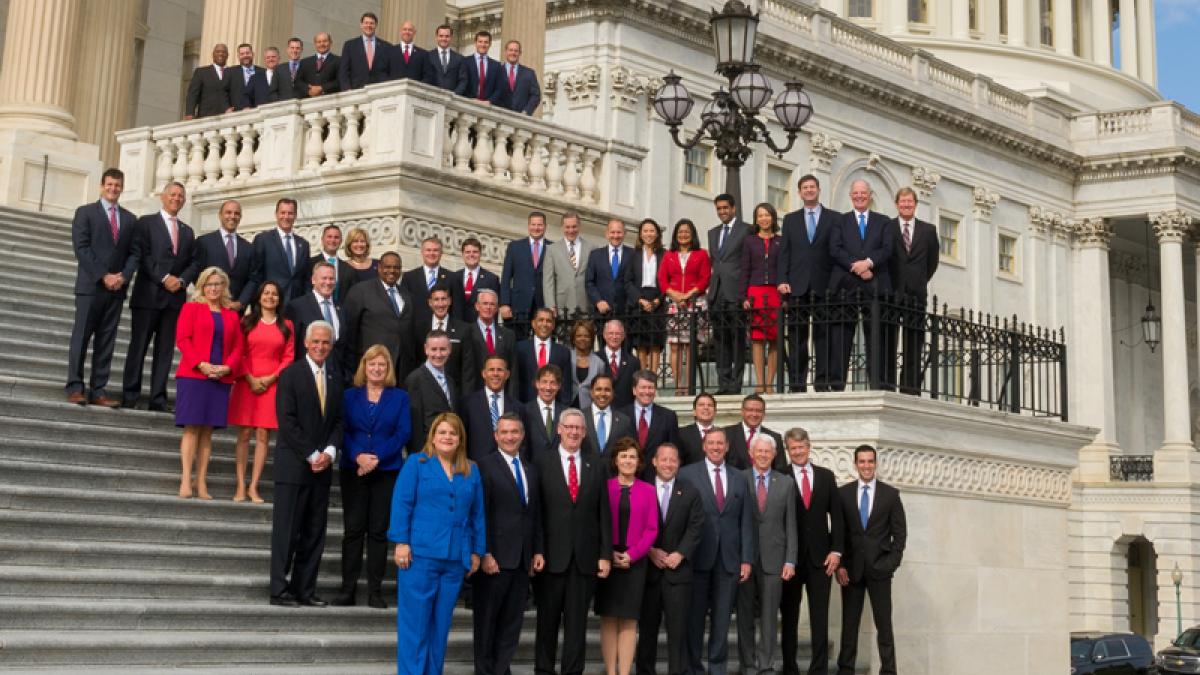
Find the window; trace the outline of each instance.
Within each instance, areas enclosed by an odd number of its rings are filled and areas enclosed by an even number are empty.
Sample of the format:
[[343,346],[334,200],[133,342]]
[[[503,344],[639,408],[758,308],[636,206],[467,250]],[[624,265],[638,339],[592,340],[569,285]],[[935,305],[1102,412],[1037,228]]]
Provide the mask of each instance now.
[[773,205],[780,214],[790,211],[790,195],[791,171],[788,167],[767,163],[767,201]]
[[850,18],[871,18],[874,16],[873,5],[873,0],[847,0],[847,16]]
[[1053,27],[1054,17],[1053,4],[1052,0],[1039,0],[1039,20],[1040,44],[1049,47],[1054,47],[1054,32]]
[[999,30],[999,34],[1003,36],[1008,36],[1008,0],[999,0],[999,15],[998,20]]
[[685,151],[685,158],[684,181],[685,185],[708,190],[710,186],[710,178],[711,150],[707,147],[698,145]]
[[978,0],[968,0],[968,22],[970,31],[979,31],[979,13]]
[[1103,643],[1107,649],[1107,658],[1117,658],[1129,656],[1129,652],[1123,640],[1115,639],[1110,639],[1103,642]]
[[938,230],[940,249],[940,256],[947,259],[958,260],[959,236],[959,230],[960,220],[956,217],[945,215],[940,215],[938,223]]
[[1017,237],[1004,234],[1000,234],[998,240],[998,268],[1000,272],[1009,275],[1016,275]]
[[928,0],[908,0],[908,21],[912,23],[928,23]]

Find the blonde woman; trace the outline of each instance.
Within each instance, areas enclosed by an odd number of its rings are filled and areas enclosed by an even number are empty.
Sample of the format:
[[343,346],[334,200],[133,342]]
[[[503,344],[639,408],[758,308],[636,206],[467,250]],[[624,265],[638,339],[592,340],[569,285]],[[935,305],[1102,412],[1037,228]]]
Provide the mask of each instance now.
[[348,264],[355,269],[356,281],[368,281],[378,278],[377,268],[379,260],[370,257],[371,244],[366,230],[357,227],[352,229],[347,233],[343,248]]

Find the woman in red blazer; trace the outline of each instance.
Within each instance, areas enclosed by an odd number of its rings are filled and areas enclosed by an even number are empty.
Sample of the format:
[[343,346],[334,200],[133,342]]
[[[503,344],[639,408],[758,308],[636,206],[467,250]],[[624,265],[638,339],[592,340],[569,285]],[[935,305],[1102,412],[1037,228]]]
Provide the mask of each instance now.
[[694,223],[685,217],[676,223],[669,250],[664,257],[658,271],[659,287],[668,299],[668,314],[672,317],[668,324],[668,340],[671,344],[671,365],[676,381],[676,395],[683,395],[689,388],[690,371],[682,356],[688,349],[684,346],[692,343],[690,312],[705,309],[705,296],[711,277],[711,262],[709,256],[700,246],[700,241]]
[[626,437],[617,441],[609,455],[609,471],[614,477],[608,480],[609,506],[612,518],[612,568],[608,577],[600,581],[595,597],[595,613],[601,617],[601,646],[607,673],[626,675],[630,673],[635,653],[637,624],[640,615],[648,554],[657,536],[659,519],[656,490],[650,483],[637,479],[643,468],[642,454],[636,440]]
[[182,470],[179,494],[180,498],[189,498],[193,495],[192,471],[195,464],[195,494],[202,499],[211,499],[206,486],[207,467],[211,453],[211,439],[213,428],[225,428],[231,388],[240,371],[243,349],[243,342],[238,315],[231,307],[228,276],[218,267],[208,267],[199,274],[190,301],[181,308],[176,330],[176,344],[182,356],[176,373],[175,425],[184,428],[180,446]]

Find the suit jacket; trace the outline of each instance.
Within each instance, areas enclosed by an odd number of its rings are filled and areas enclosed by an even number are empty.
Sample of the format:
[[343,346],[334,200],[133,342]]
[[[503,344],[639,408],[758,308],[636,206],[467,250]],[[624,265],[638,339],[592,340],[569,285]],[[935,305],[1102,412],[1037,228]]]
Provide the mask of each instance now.
[[191,115],[196,118],[219,115],[224,113],[231,107],[229,95],[229,78],[226,72],[225,77],[218,77],[215,64],[195,68],[187,90],[184,111],[184,115]]
[[343,405],[344,449],[339,466],[343,472],[357,469],[356,459],[361,454],[375,454],[379,461],[377,470],[394,471],[402,467],[404,459],[403,452],[411,434],[411,423],[410,400],[407,392],[395,387],[385,387],[375,406],[375,412],[371,415],[366,386],[349,388],[345,391]]
[[[695,422],[679,427],[677,434],[680,450],[680,458],[681,466],[704,460],[703,441],[699,426]],[[717,428],[715,424],[710,428]]]
[[138,266],[138,258],[133,255],[138,219],[130,211],[117,206],[118,233],[117,240],[113,239],[108,215],[98,200],[77,208],[72,221],[72,244],[78,264],[74,289],[76,295],[93,295],[97,293],[109,293],[103,284],[103,275],[111,273],[121,273],[126,283],[118,292],[123,298]]
[[[535,400],[519,405],[525,427],[525,445],[528,456],[532,459],[536,459],[542,455],[553,450],[557,442],[557,434],[556,429],[561,413],[568,407],[555,400],[553,404],[553,425],[556,433],[548,435],[546,431],[544,413],[540,399]],[[587,450],[585,438],[583,450]]]
[[300,63],[297,63],[296,77],[292,76],[290,61],[285,60],[275,67],[274,84],[275,95],[271,100],[272,102],[292,99],[303,98],[299,93],[297,86],[299,81]]
[[[446,318],[445,332],[449,334],[451,345],[450,355],[444,367],[447,376],[458,385],[460,390],[465,391],[464,363],[473,362],[471,357],[465,355],[471,348],[471,342],[469,336],[470,326],[462,321],[458,321],[448,314]],[[431,315],[428,323],[424,324],[413,322],[413,335],[410,341],[414,348],[411,364],[418,364],[424,360],[424,343],[427,335],[432,329],[433,319]]]
[[[161,213],[157,212],[137,219],[135,226],[136,230],[133,242],[133,255],[138,262],[138,271],[130,301],[131,308],[150,309],[182,308],[187,296],[186,285],[194,281],[199,271],[196,267],[193,252],[195,238],[192,228],[178,219],[177,247],[173,251],[168,226]],[[178,277],[186,286],[173,293],[166,290],[162,283],[163,278],[169,274]]]
[[[286,305],[284,309],[284,317],[292,321],[294,329],[293,337],[295,341],[294,352],[298,361],[303,359],[306,352],[304,345],[304,337],[308,325],[314,322],[325,320],[324,313],[313,292],[307,292]],[[348,379],[353,377],[354,371],[345,371],[355,355],[347,356],[347,352],[352,350],[348,342],[347,317],[342,307],[334,303],[333,308],[337,315],[338,324],[332,350],[327,359],[327,364],[337,372]],[[357,360],[353,360],[353,366],[357,368]]]
[[466,80],[466,86],[463,95],[472,98],[489,101],[494,104],[498,104],[503,93],[502,87],[507,86],[504,79],[503,68],[500,62],[490,57],[486,57],[485,76],[482,97],[480,94],[477,52],[464,57],[460,64],[460,77]]
[[[333,295],[335,302],[344,305],[350,289],[358,280],[358,273],[347,261],[338,258],[336,265],[336,283]],[[309,258],[309,268],[310,272],[317,262],[329,262],[322,251]],[[311,274],[306,280],[306,290],[312,290]]]
[[[642,476],[644,480],[652,480],[654,476],[654,469],[651,462],[661,444],[668,442],[678,446],[678,420],[675,412],[664,406],[657,404],[651,404],[646,442],[642,447],[642,457],[644,461]],[[633,437],[637,440],[640,421],[635,404],[630,404],[619,410],[629,418],[633,431]]]
[[800,477],[794,465],[789,465],[788,469],[796,488],[795,492],[798,534],[798,564],[806,564],[813,568],[822,567],[827,556],[832,551],[845,554],[845,535],[844,516],[838,495],[835,477],[829,469],[814,465],[810,459],[809,466],[813,473],[809,478],[811,486],[810,505],[805,509],[799,485]]
[[[643,259],[644,249],[634,248],[634,259],[631,264],[630,272],[626,278],[626,289],[625,294],[630,312],[644,313],[637,302],[643,297],[642,290],[643,286],[650,286],[661,289],[659,285],[657,272],[654,278],[647,283],[643,276]],[[660,250],[655,253],[656,263],[656,270],[662,269],[665,251]]]
[[370,67],[368,65],[363,37],[361,34],[346,41],[342,49],[338,72],[339,90],[344,92],[364,87],[369,84],[388,81],[391,77],[390,68],[391,44],[375,35],[374,57]]
[[705,516],[700,494],[692,484],[676,476],[664,519],[660,511],[660,524],[654,547],[669,553],[680,552],[684,559],[676,569],[660,569],[653,565],[647,565],[647,575],[649,581],[661,576],[667,583],[689,583],[692,578],[693,557],[700,541],[702,530],[705,524]]
[[520,457],[520,465],[524,471],[524,486],[527,497],[523,500],[507,456],[496,449],[475,461],[483,484],[487,550],[496,560],[499,567],[505,570],[526,570],[530,567],[532,556],[543,552],[543,535],[541,519],[541,481],[536,465],[525,458]]
[[235,263],[230,265],[224,242],[224,230],[219,229],[197,237],[194,252],[196,260],[196,270],[201,271],[210,266],[215,266],[223,270],[230,278],[229,292],[232,298],[244,307],[248,306],[253,298],[258,286],[255,279],[258,274],[258,264],[252,243],[239,235],[235,235]]
[[[464,389],[470,392],[483,387],[481,374],[486,360],[489,354],[484,334],[476,321],[467,325],[468,333],[468,346],[464,351],[463,370],[462,374]],[[516,339],[512,330],[495,322],[493,326],[493,341],[495,353],[503,357],[508,365],[508,370],[513,373],[516,367],[515,355]],[[516,384],[511,376],[506,387],[510,394],[516,395]]]
[[387,537],[392,542],[410,544],[414,556],[442,560],[454,560],[461,564],[464,573],[471,568],[471,555],[482,556],[486,551],[486,523],[482,482],[478,472],[474,470],[465,475],[454,475],[452,481],[447,480],[439,461],[423,454],[404,463],[395,485]]
[[[175,374],[176,378],[208,379],[197,367],[201,363],[210,361],[216,329],[216,322],[207,303],[197,302],[187,302],[181,309],[176,325],[175,344],[180,354],[179,363]],[[244,342],[238,314],[230,308],[223,308],[220,312],[220,321],[222,326],[221,363],[231,369],[230,373],[220,378],[221,383],[232,385],[242,374],[242,364],[244,356]]]
[[[521,402],[528,402],[536,398],[536,373],[538,369],[538,360],[533,337],[517,342],[515,349],[516,368],[512,375],[517,381],[515,389],[517,397]],[[551,340],[550,348],[547,355],[547,363],[557,365],[562,371],[564,381],[556,399],[565,406],[570,406],[572,397],[572,387],[569,379],[574,367],[571,349]]]
[[440,58],[440,51],[436,47],[426,51],[427,62],[424,68],[425,83],[456,93],[460,96],[465,95],[467,86],[467,78],[462,65],[464,58],[460,53],[452,49],[448,49],[447,67],[443,68]]
[[477,274],[473,288],[472,295],[468,295],[465,290],[465,270],[459,270],[453,273],[450,280],[452,300],[451,314],[469,325],[477,320],[477,313],[474,306],[473,295],[474,289],[481,289],[488,288],[500,294],[500,279],[498,275],[480,266],[477,270]]
[[611,275],[611,250],[607,243],[602,247],[594,248],[589,255],[586,269],[585,286],[591,309],[602,300],[609,303],[613,312],[622,313],[638,299],[626,297],[631,277],[635,274],[634,267],[639,266],[635,250],[631,246],[622,245],[620,262],[616,280]]
[[699,248],[692,251],[689,255],[687,267],[683,268],[680,263],[679,252],[673,251],[666,252],[659,267],[658,276],[659,286],[664,292],[669,289],[680,291],[687,291],[694,288],[699,290],[702,295],[706,292],[711,280],[711,262],[705,249]]
[[[873,292],[883,294],[891,292],[889,270],[893,239],[889,219],[881,213],[868,211],[866,238],[861,237],[855,212],[851,210],[842,215],[837,226],[832,230],[830,240],[830,254],[834,265],[830,275],[830,290],[834,292],[852,292],[860,290],[869,293]],[[850,273],[849,268],[854,262],[868,257],[873,263],[873,278],[868,282]]]
[[[408,294],[414,302],[414,320],[420,325],[429,325],[432,319],[432,311],[428,305],[429,289],[424,266],[419,266],[403,273],[399,284]],[[438,284],[450,285],[450,280],[454,273],[439,265],[436,278]]]
[[770,469],[766,481],[767,493],[765,510],[759,511],[757,500],[757,478],[753,467],[744,472],[747,485],[754,503],[752,511],[757,529],[758,555],[756,566],[766,574],[779,575],[785,563],[797,564],[798,548],[796,501],[796,484],[789,475]]
[[310,98],[308,87],[313,85],[320,86],[323,94],[337,93],[341,89],[338,76],[340,57],[330,51],[318,71],[318,54],[311,55],[301,60],[295,83],[296,98]]
[[892,252],[889,272],[893,291],[899,296],[918,299],[924,302],[927,297],[929,281],[937,270],[940,258],[940,244],[936,227],[925,221],[914,218],[911,237],[911,249],[905,250],[901,221],[897,217],[889,224],[893,234]]
[[[650,483],[636,479],[630,486],[629,513],[625,537],[626,552],[630,557],[630,562],[635,563],[645,557],[653,545],[658,533],[659,517],[656,490]],[[622,488],[618,478],[614,477],[607,480],[608,500],[612,525],[612,540],[615,544],[620,541],[619,520],[619,508]]]
[[740,305],[743,299],[741,284],[741,251],[745,238],[752,233],[746,223],[735,217],[730,222],[729,234],[722,248],[720,243],[722,224],[712,228],[708,233],[708,250],[712,267],[712,273],[707,298],[710,304],[725,303]]
[[428,54],[425,50],[412,43],[409,58],[406,62],[403,53],[403,44],[399,42],[392,45],[392,51],[389,56],[390,64],[390,79],[410,79],[421,82],[425,79],[424,66],[428,60]]
[[281,287],[284,303],[307,292],[310,279],[310,248],[308,242],[293,230],[292,237],[295,259],[294,267],[290,269],[282,240],[277,227],[257,233],[253,242],[254,250],[259,266],[258,284],[267,279],[276,283]]
[[228,82],[229,98],[232,106],[237,110],[253,108],[270,102],[269,97],[269,89],[265,69],[258,65],[253,66],[253,74],[248,82],[245,81],[243,68],[239,65],[226,68],[225,77]]
[[276,482],[301,485],[330,484],[332,468],[317,474],[311,471],[307,458],[314,452],[323,451],[327,446],[342,447],[342,419],[343,391],[340,379],[328,368],[324,369],[325,387],[325,409],[321,408],[314,377],[307,358],[303,356],[283,371],[277,384],[276,405],[279,429],[274,456],[274,477]]
[[501,107],[531,116],[541,102],[541,93],[536,72],[528,67],[518,64],[514,80],[511,85],[508,76],[508,64],[504,62],[501,66],[501,84],[499,97],[495,104]]
[[447,381],[450,394],[449,400],[434,376],[423,363],[412,370],[405,379],[404,388],[409,392],[412,421],[412,433],[409,440],[408,449],[410,456],[421,451],[426,441],[429,431],[434,419],[443,412],[455,412],[454,404],[458,399],[458,389],[453,381]]
[[545,268],[542,273],[543,285],[543,296],[547,307],[555,308],[561,319],[579,311],[590,310],[585,284],[588,258],[593,247],[582,237],[576,237],[575,248],[577,267],[572,267],[566,239],[558,241],[548,248],[545,258]]
[[900,565],[906,543],[906,525],[905,514],[899,491],[893,487],[881,481],[876,481],[876,493],[866,528],[861,525],[858,484],[856,480],[839,487],[838,494],[845,519],[846,547],[841,563],[848,571],[850,581],[857,583],[863,579],[882,580],[890,579]]
[[414,301],[401,289],[397,289],[403,308],[398,316],[381,281],[368,281],[352,286],[343,303],[343,315],[345,319],[343,329],[346,345],[346,362],[347,373],[353,373],[366,350],[375,344],[382,344],[387,347],[395,365],[398,377],[402,379],[417,366],[409,338],[413,333]]
[[714,489],[707,470],[707,462],[699,462],[681,468],[676,479],[686,481],[692,485],[700,495],[701,506],[705,517],[701,531],[700,541],[693,557],[694,570],[705,571],[718,569],[727,575],[738,575],[741,563],[752,564],[756,558],[755,530],[752,511],[755,507],[753,495],[749,493],[746,483],[737,470],[727,465],[724,472],[726,478],[723,487],[725,497],[724,510],[717,510]]
[[[611,405],[620,409],[632,404],[634,399],[632,391],[634,373],[641,369],[640,360],[626,349],[622,348],[618,361],[618,370],[614,380],[614,397]],[[606,346],[602,346],[596,354],[605,364],[607,374],[612,375],[611,362],[608,356]]]
[[[726,461],[736,468],[743,471],[749,468],[752,464],[743,429],[742,422],[740,422],[724,427],[728,444],[728,451],[726,457]],[[761,424],[755,434],[765,433],[775,439],[777,451],[774,466],[776,470],[785,471],[788,460],[782,437],[779,434]]]
[[780,283],[788,283],[791,287],[791,295],[798,297],[812,293],[823,294],[828,290],[832,261],[829,242],[832,232],[837,226],[842,215],[822,205],[817,219],[814,239],[810,243],[807,233],[807,215],[803,208],[788,214],[784,218],[782,230],[783,242],[778,261],[778,276]]
[[607,425],[605,442],[604,446],[600,448],[598,433],[595,423],[594,414],[594,408],[590,406],[582,410],[585,417],[586,433],[583,443],[584,450],[590,455],[600,458],[602,464],[607,465],[608,459],[607,453],[619,439],[627,437],[636,438],[636,432],[629,416],[610,405],[607,411],[606,420]]
[[543,237],[540,241],[539,250],[539,259],[536,266],[532,256],[532,246],[529,236],[511,241],[507,246],[500,278],[500,305],[511,307],[514,314],[521,318],[531,319],[534,309],[546,306],[543,293],[543,268],[548,248],[555,243]]
[[[492,425],[490,412],[491,394],[485,387],[467,394],[460,403],[458,408],[466,428],[468,457],[479,464],[487,455],[497,452],[497,445],[494,439],[494,429]],[[521,415],[522,407],[519,401],[506,392],[501,391],[501,414],[512,412]]]
[[595,575],[600,559],[611,560],[612,533],[607,484],[607,471],[596,461],[576,453],[579,486],[576,500],[572,501],[557,447],[532,459],[540,474],[542,491],[541,510],[544,538],[543,547],[547,572],[558,574],[565,573],[572,561],[580,574]]
[[776,286],[782,281],[778,274],[778,261],[782,247],[782,237],[776,235],[771,238],[769,245],[758,234],[753,234],[743,239],[741,258],[740,284],[744,297],[748,297],[748,291],[751,286],[760,285]]

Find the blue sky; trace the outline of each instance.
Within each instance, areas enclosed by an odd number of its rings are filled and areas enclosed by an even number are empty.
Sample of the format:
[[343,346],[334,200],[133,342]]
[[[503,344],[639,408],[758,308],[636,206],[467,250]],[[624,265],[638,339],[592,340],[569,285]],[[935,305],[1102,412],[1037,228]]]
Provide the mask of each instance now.
[[1194,111],[1200,112],[1200,72],[1196,69],[1200,58],[1200,49],[1195,38],[1200,34],[1200,0],[1155,0],[1155,7],[1157,30],[1157,58],[1159,89],[1163,97],[1178,101]]

